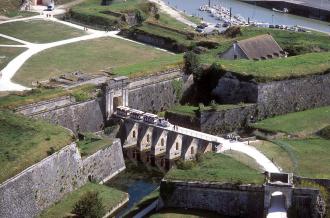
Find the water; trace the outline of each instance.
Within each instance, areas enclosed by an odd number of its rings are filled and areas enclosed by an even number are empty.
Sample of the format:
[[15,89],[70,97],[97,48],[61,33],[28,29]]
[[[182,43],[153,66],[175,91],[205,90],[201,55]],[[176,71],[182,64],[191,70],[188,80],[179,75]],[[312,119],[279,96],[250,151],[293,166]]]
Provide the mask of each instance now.
[[[311,19],[293,15],[280,13],[267,9],[235,0],[212,0],[212,5],[216,4],[220,4],[225,7],[232,8],[233,15],[237,15],[239,14],[247,20],[250,18],[250,20],[272,24],[285,25],[292,26],[297,25],[316,30],[323,32],[330,33],[330,28],[329,23]],[[219,22],[215,18],[211,17],[208,12],[202,12],[198,10],[200,6],[208,4],[208,0],[163,0],[168,4],[173,7],[185,12],[191,15],[202,17],[207,22],[214,23],[214,24]]]
[[157,189],[163,176],[162,174],[148,170],[147,170],[145,166],[141,165],[136,165],[131,162],[127,161],[126,164],[126,170],[111,180],[106,185],[123,191],[129,193],[129,201],[127,205],[119,211],[116,217],[121,217],[133,207],[137,203],[144,197],[149,194],[156,189]]

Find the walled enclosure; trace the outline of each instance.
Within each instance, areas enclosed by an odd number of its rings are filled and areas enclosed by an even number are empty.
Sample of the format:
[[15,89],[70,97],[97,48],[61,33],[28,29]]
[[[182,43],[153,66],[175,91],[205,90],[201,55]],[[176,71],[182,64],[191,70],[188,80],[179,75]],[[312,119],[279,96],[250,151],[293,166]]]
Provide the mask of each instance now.
[[116,138],[112,145],[96,152],[88,157],[82,159],[75,143],[70,144],[59,151],[23,171],[14,177],[11,178],[0,185],[0,217],[6,218],[17,217],[35,217],[44,209],[50,206],[61,199],[66,194],[82,186],[90,179],[103,183],[120,172],[125,169],[125,165],[120,141]]
[[173,84],[173,80],[182,82],[182,73],[181,69],[171,69],[152,76],[129,80],[125,77],[110,79],[103,91],[103,97],[83,102],[75,102],[74,98],[68,96],[35,103],[16,108],[16,112],[35,118],[41,118],[47,120],[51,123],[60,125],[70,129],[76,134],[79,132],[94,132],[101,131],[105,125],[107,120],[112,114],[117,106],[123,105],[149,112],[157,112],[165,110],[178,103],[182,90],[177,90]]
[[[218,183],[196,182],[172,181],[162,180],[160,188],[160,195],[162,200],[163,206],[160,203],[159,207],[164,207],[192,209],[201,209],[216,212],[222,215],[238,217],[257,218],[263,218],[267,214],[269,205],[264,205],[265,201],[264,200],[266,192],[271,191],[271,192],[280,190],[283,191],[283,187],[274,187],[273,190],[267,189],[267,187],[262,185],[241,185]],[[318,211],[320,200],[320,195],[318,190],[305,188],[294,188],[286,193],[287,203],[291,202],[291,204],[287,204],[298,211],[298,217],[309,217],[313,218],[322,217],[322,211]]]

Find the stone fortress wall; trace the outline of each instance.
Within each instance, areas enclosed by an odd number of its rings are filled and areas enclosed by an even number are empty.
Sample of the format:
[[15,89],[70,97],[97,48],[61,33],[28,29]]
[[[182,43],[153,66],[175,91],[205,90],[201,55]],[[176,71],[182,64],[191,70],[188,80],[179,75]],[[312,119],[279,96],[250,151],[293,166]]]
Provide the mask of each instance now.
[[61,199],[66,194],[80,187],[90,180],[102,183],[114,176],[125,169],[125,164],[122,151],[121,144],[119,139],[115,139],[112,145],[100,150],[86,158],[82,158],[75,143],[68,145],[59,151],[55,153],[23,171],[15,176],[9,179],[0,185],[0,217],[4,218],[19,217],[34,217],[41,213],[42,210],[50,206]]
[[[168,208],[201,209],[216,212],[226,216],[262,218],[268,213],[264,203],[266,190],[266,185],[242,185],[218,183],[198,182],[170,181],[164,180],[161,182],[160,195],[162,200],[158,207]],[[309,217],[314,218],[319,217],[324,211],[318,211],[320,204],[319,199],[320,193],[317,189],[299,188],[293,188],[292,190],[291,199],[285,199],[291,202],[290,208],[293,208],[299,217]]]

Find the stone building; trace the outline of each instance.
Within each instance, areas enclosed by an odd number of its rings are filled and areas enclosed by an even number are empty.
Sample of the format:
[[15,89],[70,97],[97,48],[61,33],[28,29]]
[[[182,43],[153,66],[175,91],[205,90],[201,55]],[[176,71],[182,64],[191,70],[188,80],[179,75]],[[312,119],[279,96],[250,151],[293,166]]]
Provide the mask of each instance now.
[[234,42],[232,46],[226,51],[220,55],[221,58],[230,60],[237,59],[261,60],[279,58],[286,57],[286,54],[270,34],[265,34],[261,35],[255,37],[239,41]]

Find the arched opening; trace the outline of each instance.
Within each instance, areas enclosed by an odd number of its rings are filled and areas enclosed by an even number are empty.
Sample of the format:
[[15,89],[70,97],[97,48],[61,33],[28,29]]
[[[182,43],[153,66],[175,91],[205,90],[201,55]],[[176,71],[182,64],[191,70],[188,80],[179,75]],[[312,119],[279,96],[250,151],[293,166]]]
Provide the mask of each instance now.
[[194,154],[195,153],[194,148],[195,147],[191,147],[191,154]]
[[165,166],[164,165],[164,159],[161,159],[161,167]]
[[164,146],[165,145],[164,140],[164,138],[162,138],[161,141],[161,146]]
[[123,97],[121,96],[117,97],[114,97],[113,100],[113,111],[115,111],[116,110],[118,106],[123,106]]
[[176,142],[176,150],[179,150],[179,144],[180,143]]
[[136,133],[134,129],[133,132],[133,138],[136,138]]
[[280,191],[276,191],[271,194],[270,202],[270,206],[268,210],[267,218],[278,217],[286,217],[287,212],[286,211],[286,199],[285,195],[281,192]]
[[150,141],[150,137],[148,133],[147,135],[147,141],[149,144]]

